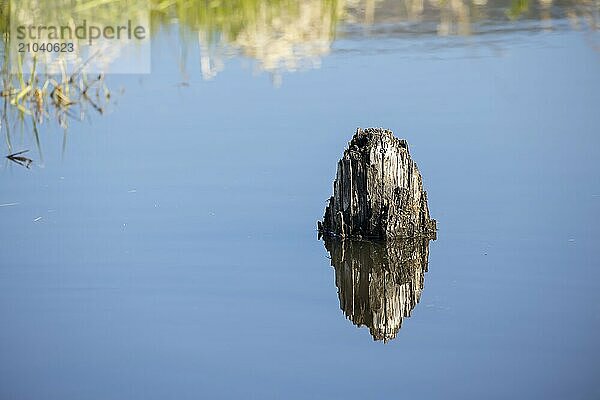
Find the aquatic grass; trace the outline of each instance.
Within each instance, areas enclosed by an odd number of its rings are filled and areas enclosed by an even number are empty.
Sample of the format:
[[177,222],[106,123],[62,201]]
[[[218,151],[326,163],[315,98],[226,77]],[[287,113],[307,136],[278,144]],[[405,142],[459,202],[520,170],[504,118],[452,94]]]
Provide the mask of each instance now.
[[63,130],[63,150],[66,146],[66,133],[70,120],[83,120],[87,115],[87,109],[91,108],[102,115],[111,98],[111,94],[101,74],[90,77],[79,68],[71,74],[66,74],[64,67],[60,76],[36,73],[37,64],[34,57],[32,73],[27,75],[23,74],[22,59],[17,57],[17,73],[12,75],[4,63],[2,70],[2,86],[0,94],[4,101],[0,128],[4,128],[6,145],[9,153],[14,152],[11,137],[11,126],[19,125],[22,132],[26,130],[25,125],[29,122],[40,160],[44,160],[40,142],[39,125],[54,118]]

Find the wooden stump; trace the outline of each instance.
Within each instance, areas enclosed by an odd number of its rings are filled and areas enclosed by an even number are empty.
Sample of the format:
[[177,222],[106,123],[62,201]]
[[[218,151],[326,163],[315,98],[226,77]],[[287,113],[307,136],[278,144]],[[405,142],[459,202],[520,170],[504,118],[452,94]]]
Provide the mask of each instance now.
[[343,237],[383,239],[416,237],[420,236],[435,237],[436,221],[430,218],[426,193],[423,188],[422,178],[415,162],[410,158],[407,141],[396,138],[390,130],[379,128],[358,128],[337,166],[337,173],[333,187],[333,194],[327,205],[323,221],[318,223],[319,234]]

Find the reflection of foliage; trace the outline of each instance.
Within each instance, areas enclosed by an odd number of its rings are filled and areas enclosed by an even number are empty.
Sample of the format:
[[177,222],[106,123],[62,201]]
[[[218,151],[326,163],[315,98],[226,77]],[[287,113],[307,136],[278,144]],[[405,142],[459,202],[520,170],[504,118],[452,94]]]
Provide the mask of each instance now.
[[[321,57],[329,52],[338,24],[343,21],[346,25],[404,23],[414,24],[414,32],[430,33],[433,25],[438,35],[471,35],[489,24],[508,23],[520,18],[545,19],[584,17],[593,30],[597,25],[598,3],[591,0],[326,0],[69,0],[19,0],[20,15],[25,21],[33,15],[43,16],[47,20],[65,21],[88,16],[99,22],[115,23],[125,16],[136,18],[149,11],[152,32],[167,30],[176,21],[179,36],[185,47],[194,42],[199,43],[202,72],[205,77],[212,77],[221,67],[222,59],[232,53],[240,53],[258,61],[260,68],[275,74],[304,67],[318,66]],[[0,0],[3,17],[8,15],[8,0]],[[6,18],[1,18],[0,28],[6,25]]]
[[517,18],[527,11],[528,11],[529,7],[529,0],[512,0],[510,9],[507,11],[507,15],[508,15],[510,19],[515,19]]
[[384,25],[374,31],[386,31],[385,24],[404,24],[403,32],[419,34],[433,33],[432,27],[435,26],[435,33],[439,35],[471,35],[498,31],[490,27],[499,25],[503,26],[502,32],[533,28],[517,24],[515,20],[546,21],[536,27],[545,30],[553,25],[547,21],[570,19],[583,19],[591,30],[598,29],[598,19],[599,3],[595,0],[399,0],[345,0],[345,13],[343,19],[345,23],[368,25]]
[[212,77],[216,71],[214,64],[220,63],[220,52],[226,47],[257,60],[260,64],[261,69],[277,74],[281,70],[294,70],[302,67],[318,65],[320,57],[329,52],[330,45],[334,38],[337,23],[341,15],[343,0],[307,0],[303,1],[265,0],[223,0],[203,1],[157,0],[152,2],[152,17],[153,27],[164,26],[175,18],[178,22],[181,36],[187,40],[196,40],[200,41],[202,70],[205,77]]
[[[256,28],[259,23],[285,18],[297,18],[300,14],[300,2],[295,1],[275,0],[268,1],[260,0],[224,0],[202,1],[166,0],[155,0],[153,4],[153,22],[168,23],[173,17],[177,18],[179,24],[193,31],[204,31],[209,42],[220,41],[223,37],[234,41],[245,31],[250,27]],[[322,9],[335,7],[336,0],[318,1]],[[335,26],[330,26],[332,33]]]
[[[365,32],[352,28],[357,25],[367,26],[381,24],[372,32],[390,32],[387,28],[392,24],[403,24],[407,33],[447,35],[469,35],[483,33],[493,25],[505,25],[506,30],[524,29],[513,21],[520,19],[543,20],[571,18],[585,18],[592,30],[597,28],[598,3],[593,0],[320,0],[210,0],[151,0],[153,30],[158,30],[177,20],[180,36],[186,41],[199,41],[201,55],[201,66],[204,77],[210,78],[220,69],[225,55],[232,52],[237,52],[257,60],[261,69],[276,74],[283,71],[295,70],[304,66],[318,66],[320,57],[328,53],[336,32],[336,24],[343,23],[348,32]],[[541,28],[546,30],[552,24],[544,23]]]
[[[296,19],[302,16],[302,4],[307,2],[283,0],[215,0],[211,1],[177,0],[152,0],[152,12],[153,27],[157,21],[162,25],[169,23],[175,17],[181,25],[194,31],[206,31],[208,41],[221,40],[222,36],[234,41],[241,35],[250,28],[259,29],[259,24],[267,22],[276,25],[288,20]],[[333,35],[338,15],[338,0],[321,0],[312,3],[319,8],[319,14],[323,17],[331,15],[332,18],[328,20],[328,33]]]
[[304,67],[319,66],[320,57],[328,53],[335,34],[336,26],[343,9],[343,0],[133,0],[125,1],[103,0],[55,0],[51,2],[40,0],[21,0],[19,4],[19,10],[12,10],[21,25],[33,20],[50,21],[55,24],[68,25],[84,19],[115,24],[125,15],[129,18],[150,10],[151,28],[155,31],[167,29],[174,20],[178,23],[180,37],[184,44],[194,41],[200,42],[204,75],[208,77],[214,73],[212,64],[221,62],[219,57],[225,47],[259,61],[261,69],[276,73],[281,70],[293,70]]
[[39,151],[41,156],[40,142],[38,131],[38,126],[49,120],[54,120],[66,131],[70,119],[80,120],[84,118],[90,108],[101,114],[105,111],[111,95],[104,82],[104,76],[100,74],[93,77],[83,72],[85,62],[80,64],[73,73],[67,74],[63,68],[62,74],[48,74],[42,71],[36,71],[36,57],[32,58],[32,69],[30,74],[23,73],[23,60],[19,57],[11,62],[16,63],[18,73],[12,73],[9,64],[9,54],[7,50],[10,44],[10,39],[8,31],[9,10],[9,1],[0,1],[1,16],[0,21],[0,29],[2,33],[1,49],[2,59],[0,96],[3,100],[2,117],[0,127],[4,128],[4,134],[8,151],[12,153],[11,128],[16,124],[22,125],[29,121]]
[[9,28],[8,24],[9,20],[9,0],[0,0],[0,31],[3,35],[7,33]]
[[129,19],[137,19],[147,13],[148,9],[144,6],[148,4],[150,0],[126,0],[122,1],[108,0],[54,0],[50,1],[46,0],[13,0],[14,3],[19,5],[18,10],[11,10],[13,15],[16,16],[21,23],[26,23],[30,20],[42,21],[46,21],[54,25],[68,24],[74,21],[80,22],[84,19],[97,23],[112,24],[119,21],[125,16]]
[[[67,64],[67,71],[85,62],[87,71],[104,72],[111,66],[119,65],[115,62],[123,51],[128,51],[141,42],[125,37],[114,39],[106,39],[100,35],[100,28],[108,26],[113,28],[111,35],[115,36],[116,28],[128,25],[149,27],[149,0],[32,0],[11,0],[10,15],[13,35],[19,27],[41,27],[41,30],[28,31],[30,36],[24,42],[14,38],[13,42],[47,44],[68,43],[73,51],[62,52],[52,51],[40,51],[36,53],[39,69],[52,74],[61,73],[62,64]],[[31,53],[23,52],[23,71],[30,71],[32,63]],[[98,29],[94,34],[99,35],[91,39],[91,28]],[[84,37],[78,37],[77,29],[83,29]],[[16,44],[13,43],[12,52],[16,52]],[[94,45],[93,49],[87,45],[93,41]],[[67,29],[65,34],[62,28]],[[51,34],[50,28],[54,28]]]

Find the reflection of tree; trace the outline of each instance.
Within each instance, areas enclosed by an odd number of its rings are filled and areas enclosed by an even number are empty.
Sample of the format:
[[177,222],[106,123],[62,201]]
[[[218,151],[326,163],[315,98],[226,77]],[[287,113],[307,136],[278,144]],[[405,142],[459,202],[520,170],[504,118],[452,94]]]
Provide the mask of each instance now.
[[[598,29],[598,3],[593,0],[400,0],[346,0],[344,21],[351,23],[369,25],[404,24],[403,32],[416,34],[433,33],[444,36],[449,35],[468,35],[484,33],[491,27],[502,25],[504,30],[509,31],[521,29],[532,30],[532,26],[523,27],[515,23],[516,20],[545,21],[552,19],[576,19],[584,21],[591,30]],[[548,24],[540,24],[540,29],[548,29]]]
[[[139,24],[149,27],[149,0],[116,1],[110,0],[11,0],[10,16],[14,35],[17,26],[34,27],[67,27],[71,29],[71,37],[67,36],[62,40],[51,36],[47,30],[33,35],[36,39],[26,40],[40,44],[49,44],[69,43],[75,51],[36,51],[35,55],[39,70],[51,74],[60,74],[64,70],[70,72],[79,66],[85,65],[86,72],[105,73],[114,70],[118,72],[138,72],[137,67],[144,68],[132,61],[119,65],[116,61],[123,58],[125,54],[132,54],[140,50],[125,34],[119,39],[105,39],[101,37],[95,38],[93,46],[88,46],[88,38],[77,38],[76,27],[82,25],[99,27],[124,25],[129,21],[135,26]],[[22,56],[23,70],[27,72],[31,70],[33,61],[32,53],[26,51],[17,55]],[[13,43],[13,57],[17,56],[16,47]],[[138,63],[142,60],[138,57]],[[17,61],[12,59],[13,64]]]
[[374,339],[386,341],[395,338],[401,327],[403,319],[410,316],[412,311],[420,299],[424,281],[424,273],[428,270],[429,238],[406,239],[381,243],[362,241],[325,238],[325,246],[331,257],[331,263],[335,270],[335,279],[341,308],[349,319],[357,326],[367,326]]
[[335,34],[336,24],[342,12],[342,0],[306,0],[302,1],[262,0],[216,0],[214,1],[172,1],[162,9],[154,2],[153,26],[170,23],[172,18],[176,17],[182,29],[181,34],[185,38],[191,39],[196,36],[189,34],[197,31],[197,39],[200,43],[202,73],[205,78],[211,78],[222,67],[225,54],[234,52],[257,60],[259,68],[277,76],[280,72],[320,66],[320,58],[328,53]]
[[[225,58],[231,54],[240,54],[256,60],[259,68],[277,76],[282,72],[319,66],[321,57],[330,52],[331,44],[341,24],[341,36],[353,36],[365,32],[355,26],[369,27],[370,33],[384,36],[408,34],[413,35],[471,35],[498,31],[498,25],[503,33],[521,29],[531,30],[533,25],[519,25],[515,20],[543,21],[539,29],[552,29],[551,19],[585,20],[588,29],[597,29],[598,3],[593,0],[307,0],[303,1],[261,0],[151,0],[153,29],[171,24],[174,19],[179,23],[179,32],[182,37],[199,42],[201,70],[204,78],[213,78],[223,67]],[[579,25],[572,21],[574,29]],[[401,27],[396,32],[392,27]]]
[[[23,0],[19,3],[26,12],[22,13],[24,19],[29,15],[45,15],[47,20],[63,20],[73,13],[93,15],[95,20],[112,22],[120,20],[124,14],[138,19],[150,9],[151,27],[154,33],[171,30],[172,23],[177,22],[177,31],[183,45],[187,47],[199,42],[201,71],[205,78],[212,78],[224,67],[224,59],[233,54],[240,54],[256,60],[259,68],[276,76],[283,72],[319,66],[321,58],[329,53],[337,30],[341,35],[352,36],[364,31],[354,26],[370,27],[370,33],[384,35],[469,35],[499,31],[506,32],[518,29],[536,29],[531,25],[518,25],[515,20],[544,21],[536,26],[540,29],[552,29],[552,20],[568,19],[574,29],[598,29],[598,0],[302,0],[130,0],[124,3],[111,0]],[[9,0],[0,0],[0,4],[7,4]],[[118,51],[113,42],[111,51]]]

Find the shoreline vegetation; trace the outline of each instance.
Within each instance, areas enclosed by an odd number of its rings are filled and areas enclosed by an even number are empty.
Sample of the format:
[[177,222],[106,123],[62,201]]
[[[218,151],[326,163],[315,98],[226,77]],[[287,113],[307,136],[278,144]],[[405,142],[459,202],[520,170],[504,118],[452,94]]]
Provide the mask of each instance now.
[[[361,37],[463,36],[572,29],[596,32],[600,26],[600,5],[597,0],[310,0],[302,1],[270,0],[133,0],[116,3],[112,0],[19,0],[18,25],[27,26],[34,16],[43,15],[45,20],[74,24],[73,16],[93,15],[94,23],[114,24],[124,17],[147,18],[150,26],[149,36],[177,35],[180,48],[172,56],[181,68],[185,81],[188,58],[194,57],[204,79],[212,79],[223,69],[228,58],[241,56],[252,60],[257,69],[270,74],[275,86],[280,85],[283,73],[320,67],[321,60],[331,52],[334,40]],[[13,149],[10,131],[14,123],[28,121],[28,130],[33,133],[40,157],[38,126],[51,118],[66,131],[69,118],[81,119],[89,108],[102,114],[112,95],[102,74],[87,74],[86,69],[87,58],[78,60],[80,67],[73,72],[48,73],[42,70],[41,59],[17,59],[10,62],[37,68],[37,74],[24,74],[22,68],[16,73],[9,68],[9,50],[11,43],[9,25],[11,0],[0,0],[0,31],[3,37],[0,54],[2,60],[0,96],[3,100],[1,126],[9,155],[22,149]],[[111,52],[96,55],[108,63],[119,54],[119,43],[111,40]],[[600,51],[600,45],[595,35],[590,44]],[[76,52],[75,57],[84,57]]]

